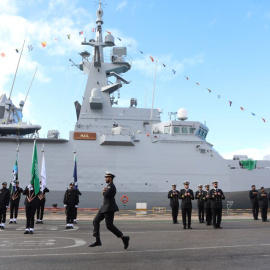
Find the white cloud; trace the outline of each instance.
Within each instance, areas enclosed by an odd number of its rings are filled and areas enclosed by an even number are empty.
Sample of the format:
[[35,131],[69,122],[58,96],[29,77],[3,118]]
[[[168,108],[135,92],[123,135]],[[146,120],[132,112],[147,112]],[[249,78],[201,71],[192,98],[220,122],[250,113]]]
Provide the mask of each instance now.
[[120,11],[127,5],[127,1],[122,1],[124,2],[119,3],[116,8],[116,11]]
[[15,14],[17,13],[16,0],[1,0],[0,9],[0,15],[1,13],[10,14]]

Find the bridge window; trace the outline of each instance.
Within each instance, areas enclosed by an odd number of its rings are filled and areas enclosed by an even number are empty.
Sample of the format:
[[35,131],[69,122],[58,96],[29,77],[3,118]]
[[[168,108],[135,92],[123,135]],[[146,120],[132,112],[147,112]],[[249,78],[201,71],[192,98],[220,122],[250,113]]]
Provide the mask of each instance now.
[[186,134],[187,132],[188,134],[188,128],[186,127],[182,127],[182,133]]
[[179,127],[174,127],[174,133],[179,133],[180,131]]
[[194,134],[196,130],[196,128],[190,128],[190,134]]

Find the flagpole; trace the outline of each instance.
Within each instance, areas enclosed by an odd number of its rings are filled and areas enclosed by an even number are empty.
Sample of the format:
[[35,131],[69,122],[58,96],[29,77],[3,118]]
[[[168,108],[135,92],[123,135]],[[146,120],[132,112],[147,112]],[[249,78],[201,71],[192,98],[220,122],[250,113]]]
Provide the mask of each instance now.
[[156,78],[157,64],[157,60],[156,62],[155,72],[154,83],[153,93],[152,102],[151,114],[150,121],[150,129],[152,124],[153,109],[154,102],[155,90]]

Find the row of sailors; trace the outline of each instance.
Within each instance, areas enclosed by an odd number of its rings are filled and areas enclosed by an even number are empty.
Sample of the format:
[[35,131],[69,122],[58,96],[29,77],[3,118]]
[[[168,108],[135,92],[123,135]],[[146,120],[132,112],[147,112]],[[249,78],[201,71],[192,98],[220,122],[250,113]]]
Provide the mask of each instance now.
[[179,190],[181,191],[176,190],[176,184],[172,185],[172,190],[169,191],[168,196],[172,210],[173,223],[178,224],[177,220],[179,208],[179,200],[181,200],[181,207],[182,215],[183,229],[192,229],[191,224],[192,200],[197,199],[198,211],[199,222],[204,224],[204,211],[206,214],[206,225],[208,226],[213,225],[213,229],[222,229],[221,225],[220,227],[222,216],[222,202],[225,198],[222,190],[218,188],[218,182],[216,181],[212,182],[213,187],[210,191],[210,185],[208,184],[205,185],[205,192],[202,188],[204,187],[201,185],[198,186],[199,190],[194,193],[189,187],[190,183],[187,181],[183,183],[184,189]]

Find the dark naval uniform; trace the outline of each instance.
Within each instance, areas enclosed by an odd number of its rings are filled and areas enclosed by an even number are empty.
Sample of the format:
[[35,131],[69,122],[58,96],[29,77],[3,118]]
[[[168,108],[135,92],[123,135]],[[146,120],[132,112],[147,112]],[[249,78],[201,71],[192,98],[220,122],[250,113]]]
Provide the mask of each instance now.
[[203,190],[198,190],[197,192],[196,190],[195,197],[196,201],[197,199],[198,213],[198,218],[200,223],[204,223],[204,203],[203,194],[204,194]]
[[258,220],[259,206],[258,195],[258,191],[256,190],[250,190],[249,193],[250,200],[252,207],[252,211],[254,219],[254,220]]
[[21,196],[21,194],[23,191],[23,189],[18,186],[15,185],[13,188],[13,191],[10,198],[10,223],[15,223],[15,225],[17,221],[16,221],[18,213],[19,204]]
[[23,192],[23,195],[27,195],[26,196],[24,204],[25,205],[26,221],[26,227],[25,234],[29,234],[28,233],[32,234],[34,229],[34,219],[38,201],[37,201],[38,199],[32,186],[27,186]]
[[37,222],[35,223],[43,223],[43,218],[45,205],[46,199],[45,193],[48,193],[49,191],[49,190],[46,186],[43,190],[43,192],[40,188],[40,192],[37,197],[38,197],[37,204]]
[[209,193],[210,195],[210,190],[208,191],[204,191],[203,195],[204,203],[204,207],[206,218],[206,225],[208,226],[212,224],[212,216],[211,201],[210,197]]
[[178,223],[177,218],[178,218],[179,206],[179,191],[177,190],[170,190],[168,194],[168,198],[170,199],[170,204],[172,211],[172,213],[173,223],[176,224]]
[[[192,190],[190,189],[181,189],[180,191],[179,198],[182,200],[181,205],[182,214],[183,228],[186,229],[186,225],[188,225],[188,228],[191,228],[191,220],[192,204],[192,200],[194,200],[194,195]],[[187,217],[188,219],[188,224],[187,221]]]
[[[74,223],[75,224],[77,224],[77,219],[76,221],[77,217],[77,216],[78,204],[77,206],[77,207],[75,207]],[[82,194],[79,190],[80,189],[76,189],[77,192],[80,197]],[[79,200],[78,198],[78,203],[79,205]]]
[[209,194],[211,201],[212,214],[213,226],[215,229],[218,228],[223,228],[221,227],[220,227],[222,216],[222,207],[223,209],[222,200],[226,199],[225,198],[225,197],[222,190],[218,188],[215,188],[211,189]]
[[[79,196],[77,190],[73,189],[68,189],[65,193],[63,202],[66,207],[66,215],[67,229],[69,228],[73,228],[73,223],[75,215],[75,210],[78,205],[79,200]],[[73,182],[72,184],[69,184],[74,186]]]
[[264,191],[260,191],[258,195],[259,205],[260,206],[262,222],[266,222],[267,220],[268,203],[268,200],[267,193],[263,190]]
[[5,185],[1,190],[0,188],[0,228],[3,229],[5,228],[6,214],[7,208],[9,204],[10,198],[10,190],[6,188],[7,183],[5,182],[2,184]]
[[106,191],[103,192],[103,204],[100,209],[93,221],[94,230],[93,235],[95,237],[100,237],[100,223],[105,217],[105,221],[107,229],[117,236],[119,238],[123,236],[123,233],[116,228],[113,223],[114,219],[114,213],[119,210],[117,205],[115,201],[116,189],[116,188],[113,182],[106,187]]

